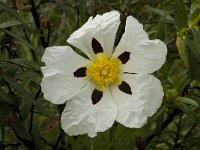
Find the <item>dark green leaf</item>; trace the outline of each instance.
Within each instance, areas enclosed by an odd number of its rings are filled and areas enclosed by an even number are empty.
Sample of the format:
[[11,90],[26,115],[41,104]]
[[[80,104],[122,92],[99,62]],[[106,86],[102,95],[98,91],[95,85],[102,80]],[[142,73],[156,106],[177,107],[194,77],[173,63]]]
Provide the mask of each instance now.
[[177,21],[179,28],[179,30],[181,30],[187,27],[188,26],[188,22],[187,15],[183,1],[184,0],[176,0],[176,4],[177,14],[178,16]]
[[192,30],[188,32],[188,38],[187,36],[186,41],[190,49],[196,58],[200,61],[200,43],[199,45],[200,37],[200,31],[196,30],[197,29],[192,29]]
[[187,105],[182,103],[181,105],[180,103],[180,109],[185,113],[192,119],[195,121],[199,120],[198,119],[198,117],[194,112],[191,107]]
[[199,69],[197,59],[191,51],[188,51],[189,65],[190,65],[189,69],[191,76],[192,79],[196,79],[199,78],[198,73],[198,67]]
[[2,28],[0,28],[0,30],[12,37],[17,40],[21,42],[26,46],[34,51],[38,54],[41,55],[42,54],[39,50],[32,46],[29,42],[19,35],[13,33],[9,31]]
[[5,104],[2,104],[1,102],[0,107],[0,123],[1,137],[2,141],[4,141],[5,137],[5,136],[6,130],[5,132],[6,123],[5,122],[7,118],[10,114],[10,112],[12,109],[9,105]]
[[179,55],[182,61],[185,68],[188,69],[189,69],[189,63],[188,56],[186,48],[186,45],[184,41],[181,37],[177,36],[176,43],[177,48],[179,53]]
[[9,98],[9,94],[8,96],[7,94],[0,86],[0,102],[5,102],[11,104],[15,105],[14,104],[14,103],[10,97]]
[[19,25],[22,23],[17,20],[11,20],[9,21],[5,21],[7,22],[0,23],[0,28],[5,28],[14,26]]
[[85,19],[86,21],[86,17],[87,5],[87,0],[79,0],[79,7],[80,17],[84,23]]
[[183,103],[191,105],[196,106],[198,107],[199,105],[196,101],[190,98],[186,97],[182,97],[178,96],[175,100]]
[[164,10],[159,9],[151,7],[147,5],[146,7],[147,9],[148,10],[160,15],[162,18],[162,20],[165,20],[170,22],[173,23],[175,22],[174,18],[168,13],[170,12],[167,12]]
[[18,13],[11,8],[5,3],[1,1],[0,2],[0,8],[1,8],[6,11],[13,15],[14,16],[24,25],[25,29],[29,30],[28,26],[24,23],[23,19],[18,15]]
[[10,86],[14,87],[24,98],[24,99],[29,101],[31,103],[35,105],[37,109],[41,112],[41,114],[45,115],[49,117],[51,116],[51,114],[45,111],[39,103],[37,103],[37,102],[30,93],[26,91],[23,87],[14,80],[8,76],[4,73],[1,73],[0,76],[1,77],[5,80],[10,84]]
[[40,65],[32,61],[26,59],[20,58],[9,60],[10,59],[5,59],[1,58],[3,59],[0,58],[0,62],[5,63],[5,62],[8,63],[16,65],[27,69],[33,71],[40,71]]
[[182,93],[183,91],[191,81],[191,77],[188,71],[184,70],[183,69],[180,73],[179,71],[177,75],[176,73],[175,83],[175,87],[179,93]]
[[198,25],[198,24],[200,20],[200,7],[198,8],[198,7],[193,10],[191,10],[191,15],[190,17],[189,24],[192,28],[193,27],[197,25]]
[[15,115],[13,115],[13,121],[12,126],[14,131],[16,135],[20,137],[21,139],[25,140],[32,141],[33,139],[31,135],[25,128],[21,120]]

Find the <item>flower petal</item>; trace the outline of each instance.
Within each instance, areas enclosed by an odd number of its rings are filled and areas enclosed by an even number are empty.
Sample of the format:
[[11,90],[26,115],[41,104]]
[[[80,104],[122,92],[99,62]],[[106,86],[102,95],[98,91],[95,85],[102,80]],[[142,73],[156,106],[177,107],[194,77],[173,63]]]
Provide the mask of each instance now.
[[90,61],[86,59],[85,59],[74,52],[70,47],[64,46],[53,46],[55,47],[50,47],[46,48],[45,52],[42,58],[42,60],[47,65],[41,68],[44,76],[42,79],[41,85],[44,95],[45,99],[52,102],[52,103],[59,104],[63,103],[75,95],[79,92],[81,88],[87,84],[87,82],[86,78],[78,78],[74,76],[73,72],[77,70],[79,68],[83,66],[86,66]]
[[116,51],[114,51],[118,54],[122,53],[124,51],[129,50],[125,48],[127,48],[127,46],[131,48],[132,46],[133,45],[139,41],[140,41],[144,39],[148,39],[148,35],[143,29],[143,25],[138,22],[138,20],[131,16],[128,16],[126,21],[125,32],[122,37],[117,47],[116,46]]
[[119,90],[118,87],[114,87],[111,89],[111,93],[117,105],[118,109],[117,121],[122,124],[128,127],[132,127],[139,128],[143,126],[146,122],[147,118],[153,115],[161,105],[163,96],[163,90],[160,81],[153,76],[152,75],[142,74],[122,74],[122,79],[130,85],[132,91],[132,95],[127,94]]
[[94,18],[90,17],[88,21],[79,29],[72,34],[70,36],[67,42],[74,46],[78,48],[88,55],[88,57],[92,59],[93,57],[94,59],[95,55],[92,48],[92,40],[93,38],[97,40],[101,45],[105,53],[109,56],[112,54],[113,50],[114,43],[115,37],[118,27],[120,23],[120,18],[119,20],[120,14],[116,11],[112,11],[102,15],[98,15],[95,17]]
[[123,53],[125,51],[130,52],[130,57],[126,64],[124,64],[122,69],[124,72],[135,73],[152,73],[157,70],[162,66],[165,61],[167,52],[167,48],[165,44],[161,41],[157,39],[153,40],[148,40],[148,36],[144,30],[143,31],[143,26],[134,18],[130,16],[127,18],[125,32],[122,38],[113,55],[113,56],[117,57]]
[[89,133],[87,134],[91,137],[95,137],[97,132],[102,132],[106,130],[112,126],[116,118],[117,114],[117,110],[116,105],[113,100],[109,90],[107,89],[103,90],[103,95],[100,101],[94,105],[95,104],[92,104],[91,96],[93,91],[95,87],[91,85],[88,84],[87,86],[82,89],[81,93],[72,98],[71,100],[66,103],[66,106],[62,114],[61,119],[61,125],[64,131],[69,135],[75,135]]

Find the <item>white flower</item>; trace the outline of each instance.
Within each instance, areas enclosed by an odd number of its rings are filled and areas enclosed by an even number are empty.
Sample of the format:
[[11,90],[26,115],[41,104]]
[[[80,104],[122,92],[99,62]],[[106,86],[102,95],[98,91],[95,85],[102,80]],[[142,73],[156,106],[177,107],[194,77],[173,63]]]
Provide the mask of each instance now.
[[44,76],[41,84],[45,99],[55,104],[61,104],[67,101],[66,106],[61,117],[61,125],[65,132],[70,135],[75,135],[88,133],[90,137],[96,136],[97,132],[103,132],[112,126],[115,120],[127,127],[134,128],[141,128],[146,122],[148,117],[152,116],[161,105],[163,96],[163,90],[160,81],[150,74],[159,69],[165,61],[167,52],[167,47],[161,40],[149,40],[147,33],[143,30],[143,26],[136,19],[131,16],[127,17],[125,31],[115,51],[113,51],[114,47],[115,36],[120,23],[120,14],[116,11],[113,11],[91,18],[79,29],[70,36],[67,42],[81,50],[89,57],[89,60],[75,53],[69,46],[58,46],[48,47],[43,55],[42,60],[47,65],[41,68]]

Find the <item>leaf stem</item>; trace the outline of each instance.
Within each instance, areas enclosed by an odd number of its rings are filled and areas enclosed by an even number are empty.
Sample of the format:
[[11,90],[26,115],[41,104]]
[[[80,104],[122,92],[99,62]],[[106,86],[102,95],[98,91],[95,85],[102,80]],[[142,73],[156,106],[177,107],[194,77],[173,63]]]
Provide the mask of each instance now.
[[[29,130],[27,131],[31,132],[32,131],[33,119],[34,103],[33,105],[32,103],[31,109],[31,113],[29,126]],[[37,99],[38,98],[41,91],[41,87],[40,86],[34,98],[36,101]]]
[[43,31],[41,27],[41,24],[39,15],[36,9],[34,0],[30,0],[31,6],[32,4],[31,10],[34,20],[35,23],[37,28],[40,32],[40,40],[43,47],[46,48],[48,46],[43,35],[44,32]]

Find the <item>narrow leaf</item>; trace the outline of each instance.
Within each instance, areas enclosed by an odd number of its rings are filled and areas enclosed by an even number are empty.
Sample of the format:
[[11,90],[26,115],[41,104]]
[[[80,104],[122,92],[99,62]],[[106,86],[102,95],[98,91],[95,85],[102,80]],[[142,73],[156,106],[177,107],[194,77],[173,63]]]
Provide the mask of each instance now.
[[17,12],[10,7],[5,3],[1,1],[0,2],[0,8],[1,8],[6,11],[13,15],[14,16],[22,23],[25,28],[25,29],[29,30],[28,26],[24,23],[23,19],[19,16]]
[[191,32],[188,32],[189,35],[188,36],[186,40],[187,43],[190,49],[194,55],[199,61],[200,59],[200,43],[199,45],[200,37],[200,31],[193,29],[192,28]]
[[29,93],[21,86],[14,80],[5,74],[3,73],[1,73],[0,76],[5,80],[19,92],[24,98],[28,100],[32,103],[39,107],[36,103],[35,100],[31,94]]
[[187,15],[183,1],[184,0],[176,0],[176,5],[178,18],[177,19],[178,23],[177,21],[179,28],[179,30],[181,30],[187,27],[188,26],[188,22]]
[[42,114],[47,116],[49,117],[53,116],[48,112],[47,112],[42,108],[41,104],[37,103],[31,94],[29,93],[20,85],[14,80],[8,76],[4,73],[1,73],[0,76],[1,77],[6,81],[12,86],[20,93],[18,94],[21,94],[25,99],[26,100],[30,101],[31,104],[32,102],[41,113]]
[[15,115],[13,115],[13,121],[12,126],[14,131],[16,135],[20,137],[21,139],[31,141],[33,140],[32,136],[30,134],[25,128],[21,120]]
[[21,36],[11,32],[2,28],[0,28],[0,30],[12,37],[17,40],[21,42],[26,46],[34,51],[38,54],[41,55],[41,52],[39,51],[28,42],[26,41],[28,40],[26,40],[22,37]]
[[0,101],[5,102],[11,104],[15,105],[14,104],[14,103],[10,97],[6,94],[4,90],[0,87]]
[[0,28],[5,28],[18,25],[19,25],[23,24],[17,20],[9,20],[11,21],[7,21],[0,24]]
[[176,43],[177,48],[179,53],[179,55],[182,61],[185,68],[188,69],[189,67],[189,63],[188,56],[186,51],[185,44],[181,37],[177,36]]
[[163,10],[151,7],[147,5],[146,7],[148,11],[150,11],[159,15],[163,18],[161,19],[168,21],[172,23],[175,23],[175,21],[173,17],[169,14],[170,13]]
[[87,5],[87,0],[79,0],[79,7],[80,17],[82,21],[85,21],[86,19]]
[[179,101],[183,103],[192,105],[197,106],[199,106],[199,104],[194,100],[190,98],[186,97],[181,97],[179,96],[174,100]]
[[180,105],[180,109],[184,112],[189,116],[190,116],[190,118],[196,121],[198,120],[198,116],[192,111],[191,107],[190,107],[187,105],[183,103]]

